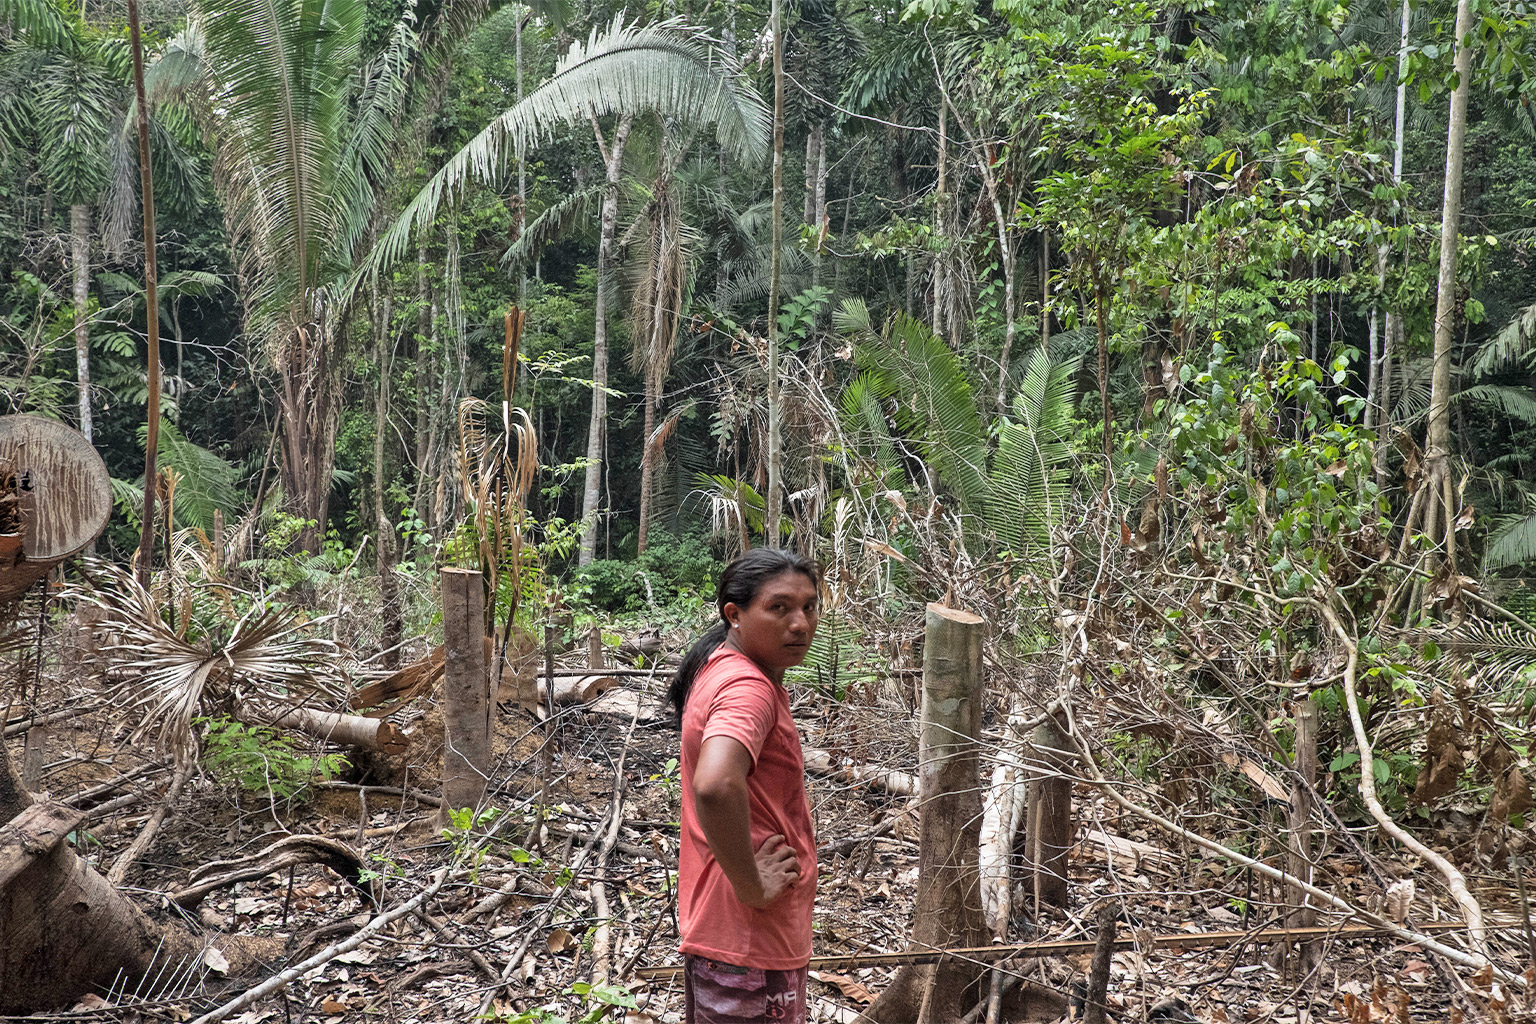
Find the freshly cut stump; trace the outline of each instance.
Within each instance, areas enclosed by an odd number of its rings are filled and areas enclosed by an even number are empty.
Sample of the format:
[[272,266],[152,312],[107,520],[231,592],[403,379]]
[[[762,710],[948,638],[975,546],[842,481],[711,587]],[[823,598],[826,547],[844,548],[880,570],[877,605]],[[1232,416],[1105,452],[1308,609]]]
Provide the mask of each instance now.
[[[929,603],[925,635],[919,771],[921,819],[918,879],[912,929],[913,949],[976,947],[987,942],[979,877],[979,833],[982,810],[979,732],[982,698],[982,644],[985,621],[973,613]],[[902,966],[889,986],[865,1013],[880,1024],[932,1024],[961,1020],[979,1000],[983,967],[952,959],[935,965]]]

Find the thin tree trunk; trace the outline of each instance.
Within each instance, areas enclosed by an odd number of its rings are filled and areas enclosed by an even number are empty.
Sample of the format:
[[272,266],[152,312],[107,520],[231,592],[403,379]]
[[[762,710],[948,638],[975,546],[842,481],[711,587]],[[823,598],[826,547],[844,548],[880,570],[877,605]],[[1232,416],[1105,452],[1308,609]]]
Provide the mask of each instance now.
[[157,452],[160,414],[159,403],[161,386],[160,375],[156,240],[152,169],[138,0],[128,0],[130,42],[137,109],[136,119],[140,154],[140,176],[145,257],[145,287],[147,342],[147,428],[145,456],[144,496],[137,576],[141,586],[148,588],[154,540],[155,498],[157,487]]
[[93,441],[93,431],[90,383],[88,309],[90,274],[89,256],[91,219],[91,207],[85,204],[71,205],[71,228],[75,345],[76,349],[79,422],[80,431],[87,441]]
[[429,532],[436,530],[431,515],[431,490],[435,476],[431,464],[432,451],[431,428],[433,384],[430,337],[432,328],[431,291],[427,274],[427,248],[421,244],[418,248],[417,287],[417,314],[415,356],[416,413],[415,418],[415,462],[417,475],[415,503],[417,518]]
[[639,521],[637,529],[637,553],[645,553],[648,542],[648,527],[651,510],[654,469],[652,454],[652,434],[655,428],[655,414],[658,397],[648,372],[644,400],[643,437],[641,459],[641,478],[639,512]]
[[598,532],[602,492],[604,443],[607,414],[608,341],[607,336],[607,294],[610,289],[617,225],[619,188],[624,148],[633,123],[633,115],[623,115],[615,128],[611,143],[605,146],[600,127],[594,117],[593,128],[606,166],[606,183],[601,215],[594,336],[593,378],[594,384],[586,455],[587,463],[583,494],[582,515],[584,525],[578,556],[578,564],[584,566],[594,561]]
[[383,666],[391,670],[398,668],[403,630],[398,583],[394,571],[397,542],[396,534],[385,504],[385,436],[389,426],[393,360],[393,344],[391,335],[392,297],[386,293],[381,296],[375,281],[372,291],[374,310],[375,360],[381,374],[374,407],[375,431],[373,442],[373,497],[376,535],[376,566],[379,577],[382,621],[380,643],[383,650]]
[[779,377],[780,345],[777,322],[782,282],[784,105],[783,33],[782,0],[772,0],[771,11],[773,42],[774,107],[773,112],[772,220],[768,317],[768,427],[767,478],[765,518],[765,544],[776,548],[780,542],[780,519],[783,500],[782,401]]
[[1108,343],[1105,304],[1107,300],[1097,265],[1093,265],[1091,273],[1095,297],[1097,331],[1098,379],[1103,425],[1103,450],[1105,458],[1105,488],[1106,494],[1110,484],[1113,439],[1112,434],[1112,411],[1108,387]]
[[[1425,448],[1429,490],[1426,501],[1431,503],[1425,521],[1434,522],[1433,509],[1448,481],[1449,434],[1453,330],[1456,307],[1457,249],[1461,205],[1464,144],[1471,73],[1471,39],[1472,18],[1470,0],[1458,0],[1455,34],[1457,47],[1454,64],[1459,80],[1451,98],[1448,123],[1433,358],[1427,441]],[[1446,506],[1439,517],[1444,523],[1446,549],[1455,543],[1455,510]],[[1437,537],[1431,528],[1432,541]]]
[[1050,338],[1050,314],[1049,310],[1050,292],[1049,280],[1050,264],[1050,241],[1048,231],[1044,228],[1040,228],[1040,272],[1041,294],[1041,350],[1048,349]]
[[[514,11],[514,47],[515,95],[517,103],[521,103],[524,97],[524,82],[523,77],[524,65],[522,29],[525,10],[520,8]],[[518,173],[518,203],[515,228],[516,234],[520,239],[526,226],[527,193],[526,162],[524,155],[520,152],[516,157]],[[527,275],[525,267],[520,266],[518,283],[517,302],[519,308],[526,308],[526,291]]]
[[[1400,19],[1400,40],[1395,108],[1392,182],[1400,185],[1403,153],[1411,12],[1410,0],[1403,0]],[[1375,427],[1384,437],[1390,428],[1392,399],[1392,360],[1395,344],[1402,335],[1402,314],[1389,301],[1383,328],[1381,367],[1378,377],[1379,396]],[[1378,452],[1374,462],[1377,485],[1383,489],[1387,484],[1385,452]]]

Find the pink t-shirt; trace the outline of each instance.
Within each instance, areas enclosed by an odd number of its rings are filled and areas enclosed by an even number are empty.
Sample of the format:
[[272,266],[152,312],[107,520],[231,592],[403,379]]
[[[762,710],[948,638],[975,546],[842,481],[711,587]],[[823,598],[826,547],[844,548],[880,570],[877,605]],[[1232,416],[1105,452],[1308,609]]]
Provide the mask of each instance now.
[[[790,970],[806,966],[811,954],[811,923],[817,876],[814,841],[800,739],[792,718],[787,690],[771,681],[749,658],[724,646],[711,655],[694,682],[683,713],[681,764],[682,813],[679,877],[679,916],[682,951],[739,966],[770,970]],[[739,741],[754,758],[748,777],[751,841],[754,851],[771,835],[781,834],[794,849],[799,865],[799,883],[762,911],[742,904],[713,856],[695,814],[692,781],[703,741],[718,735]]]

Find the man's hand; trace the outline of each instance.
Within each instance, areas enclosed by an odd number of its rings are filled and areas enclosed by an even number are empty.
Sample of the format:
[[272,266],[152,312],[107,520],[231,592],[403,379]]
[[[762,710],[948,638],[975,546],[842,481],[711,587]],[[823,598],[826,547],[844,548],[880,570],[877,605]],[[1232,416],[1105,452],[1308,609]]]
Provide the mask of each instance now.
[[735,894],[744,904],[755,909],[765,909],[798,883],[800,871],[797,857],[792,847],[786,843],[784,836],[774,835],[767,838],[756,852],[755,859],[759,884],[757,892],[743,893],[739,888]]

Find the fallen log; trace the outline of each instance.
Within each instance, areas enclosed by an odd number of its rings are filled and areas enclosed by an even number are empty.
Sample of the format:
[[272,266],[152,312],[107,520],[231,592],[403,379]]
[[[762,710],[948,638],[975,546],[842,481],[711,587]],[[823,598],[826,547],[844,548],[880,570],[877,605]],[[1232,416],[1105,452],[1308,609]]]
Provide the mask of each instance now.
[[[5,832],[18,847],[15,856],[5,856],[8,877],[0,887],[0,1014],[22,1014],[71,1005],[83,994],[117,988],[148,996],[199,968],[207,945],[184,928],[158,925],[79,857],[64,839],[71,818],[83,812],[48,804],[36,805],[18,782],[8,752],[0,744],[0,819],[10,823]],[[217,941],[235,973],[251,961],[235,938]]]
[[364,864],[361,855],[347,844],[326,837],[313,835],[287,836],[249,857],[210,862],[192,873],[193,884],[171,895],[170,902],[187,910],[193,910],[211,893],[243,881],[254,880],[299,865],[318,864],[329,868],[359,891],[368,900],[376,904],[381,895],[377,878],[365,882],[362,875]]
[[807,747],[803,752],[806,771],[841,781],[880,789],[893,796],[912,797],[918,793],[918,783],[915,777],[902,771],[869,765],[843,764],[830,751]]
[[[554,702],[558,707],[590,703],[609,690],[621,685],[619,680],[609,669],[597,673],[589,671],[578,675],[565,675],[557,673],[554,679]],[[547,699],[549,682],[548,677],[540,676],[537,684],[538,700],[542,706]]]
[[326,741],[396,756],[408,753],[411,743],[409,734],[401,728],[383,719],[303,708],[273,709],[240,704],[236,710],[235,718],[247,724],[296,730]]

